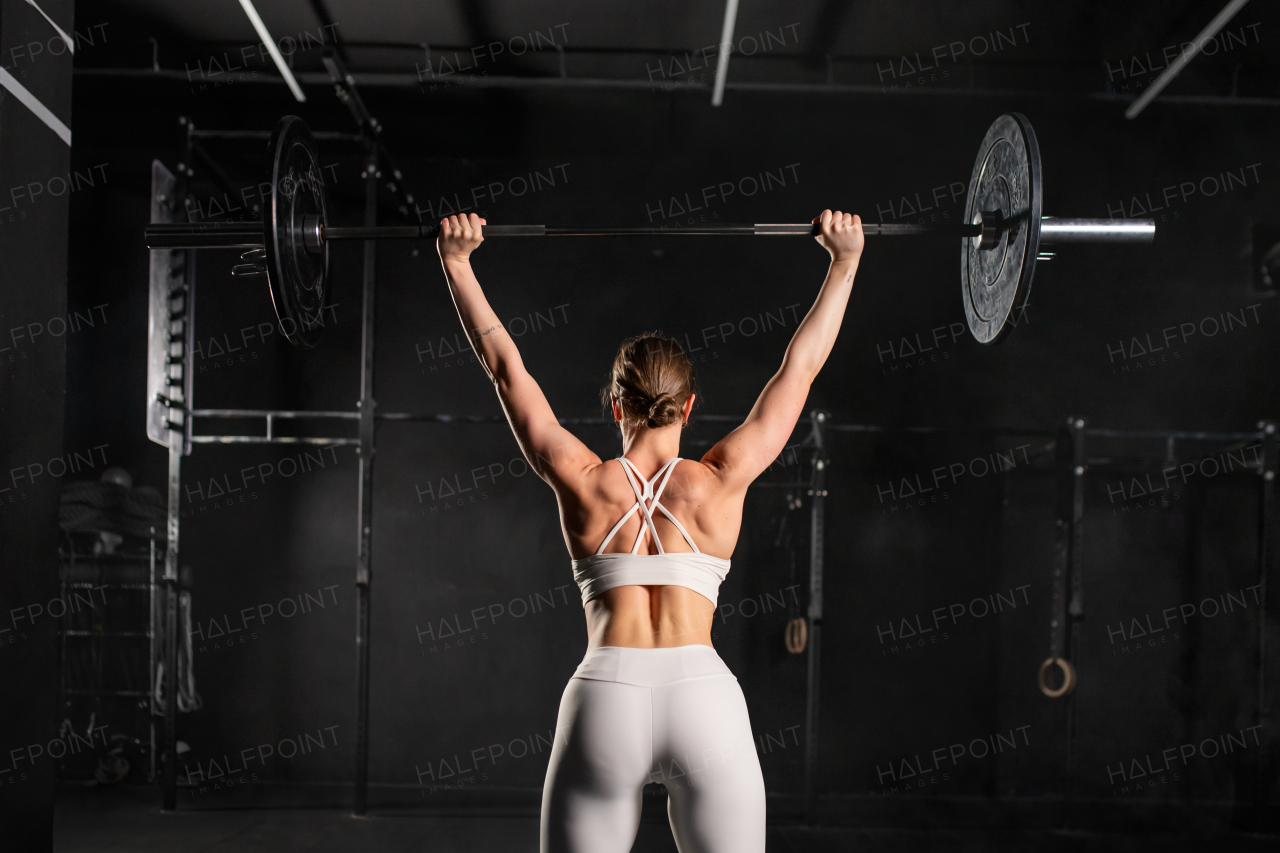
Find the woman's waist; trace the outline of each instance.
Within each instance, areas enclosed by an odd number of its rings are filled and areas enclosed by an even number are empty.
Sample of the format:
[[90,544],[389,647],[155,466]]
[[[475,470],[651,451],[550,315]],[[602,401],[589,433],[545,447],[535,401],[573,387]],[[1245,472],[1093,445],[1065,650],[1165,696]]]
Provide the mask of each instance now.
[[608,645],[597,646],[588,650],[572,677],[630,684],[639,686],[654,687],[694,678],[733,675],[713,647],[698,642],[684,645],[649,648]]
[[[600,592],[584,605],[589,628],[601,628],[606,636],[618,631],[640,632],[655,639],[652,643],[643,643],[644,648],[653,645],[681,645],[692,642],[708,642],[717,606],[704,592],[681,584],[625,584]],[[630,643],[610,643],[610,645],[634,645]],[[655,642],[660,636],[669,642]]]
[[677,586],[623,586],[606,591],[586,604],[585,611],[589,636],[602,645],[640,648],[673,647],[696,643],[710,645],[715,610],[713,603],[693,590]]

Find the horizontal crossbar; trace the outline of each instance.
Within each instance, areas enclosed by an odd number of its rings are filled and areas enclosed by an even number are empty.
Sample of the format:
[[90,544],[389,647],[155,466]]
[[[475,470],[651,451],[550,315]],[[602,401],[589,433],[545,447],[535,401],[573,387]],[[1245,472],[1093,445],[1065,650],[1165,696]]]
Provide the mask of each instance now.
[[[229,419],[264,418],[267,422],[267,436],[235,435],[193,435],[191,440],[198,443],[317,444],[359,445],[357,437],[311,437],[277,436],[273,435],[272,422],[276,419],[326,419],[359,420],[360,411],[228,409],[196,409],[187,411],[190,416]],[[989,427],[955,428],[928,426],[901,426],[839,423],[829,417],[824,420],[824,428],[834,432],[873,433],[899,433],[929,435],[953,435],[966,434],[1032,436],[1053,436],[1053,432],[1042,427]],[[1166,430],[1129,430],[1087,427],[1083,432],[1089,437],[1131,439],[1171,439],[1181,441],[1259,441],[1266,437],[1264,430],[1223,432]],[[507,424],[507,416],[495,414],[470,414],[388,412],[375,414],[375,420],[385,422],[470,423]],[[600,416],[556,418],[561,425],[614,425],[613,419]],[[734,415],[703,414],[696,416],[696,421],[712,423],[741,423],[746,416]],[[813,419],[802,416],[797,425],[810,425]]]

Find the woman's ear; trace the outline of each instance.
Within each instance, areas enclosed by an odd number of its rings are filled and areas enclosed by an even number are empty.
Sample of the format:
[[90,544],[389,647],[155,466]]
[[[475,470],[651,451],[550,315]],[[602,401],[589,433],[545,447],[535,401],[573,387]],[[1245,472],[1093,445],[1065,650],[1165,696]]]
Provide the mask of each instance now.
[[616,423],[620,423],[622,419],[622,412],[616,395],[612,394],[610,395],[612,411]]
[[685,421],[687,422],[691,415],[691,411],[693,407],[696,395],[696,394],[691,393],[682,408]]

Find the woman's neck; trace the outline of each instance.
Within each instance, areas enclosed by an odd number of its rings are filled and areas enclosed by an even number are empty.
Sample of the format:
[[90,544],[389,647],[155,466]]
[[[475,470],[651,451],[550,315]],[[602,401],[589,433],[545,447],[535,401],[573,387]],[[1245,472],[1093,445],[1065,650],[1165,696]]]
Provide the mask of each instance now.
[[655,471],[672,458],[679,456],[679,446],[682,429],[679,423],[655,429],[623,427],[623,454],[642,471]]

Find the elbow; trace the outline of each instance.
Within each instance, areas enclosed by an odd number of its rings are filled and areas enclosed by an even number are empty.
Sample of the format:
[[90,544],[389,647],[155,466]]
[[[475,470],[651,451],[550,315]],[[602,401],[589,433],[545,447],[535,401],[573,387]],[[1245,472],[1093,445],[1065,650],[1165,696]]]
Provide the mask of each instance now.
[[781,370],[782,373],[793,374],[808,383],[812,383],[824,365],[830,351],[830,347],[822,349],[809,345],[799,345],[793,340],[785,353]]
[[500,395],[507,392],[526,374],[521,364],[511,362],[507,360],[498,360],[496,364],[490,364],[482,358],[482,366],[488,374],[491,382]]
[[823,363],[812,359],[796,358],[789,358],[784,361],[780,375],[786,382],[802,384],[806,389],[813,383],[821,369]]

